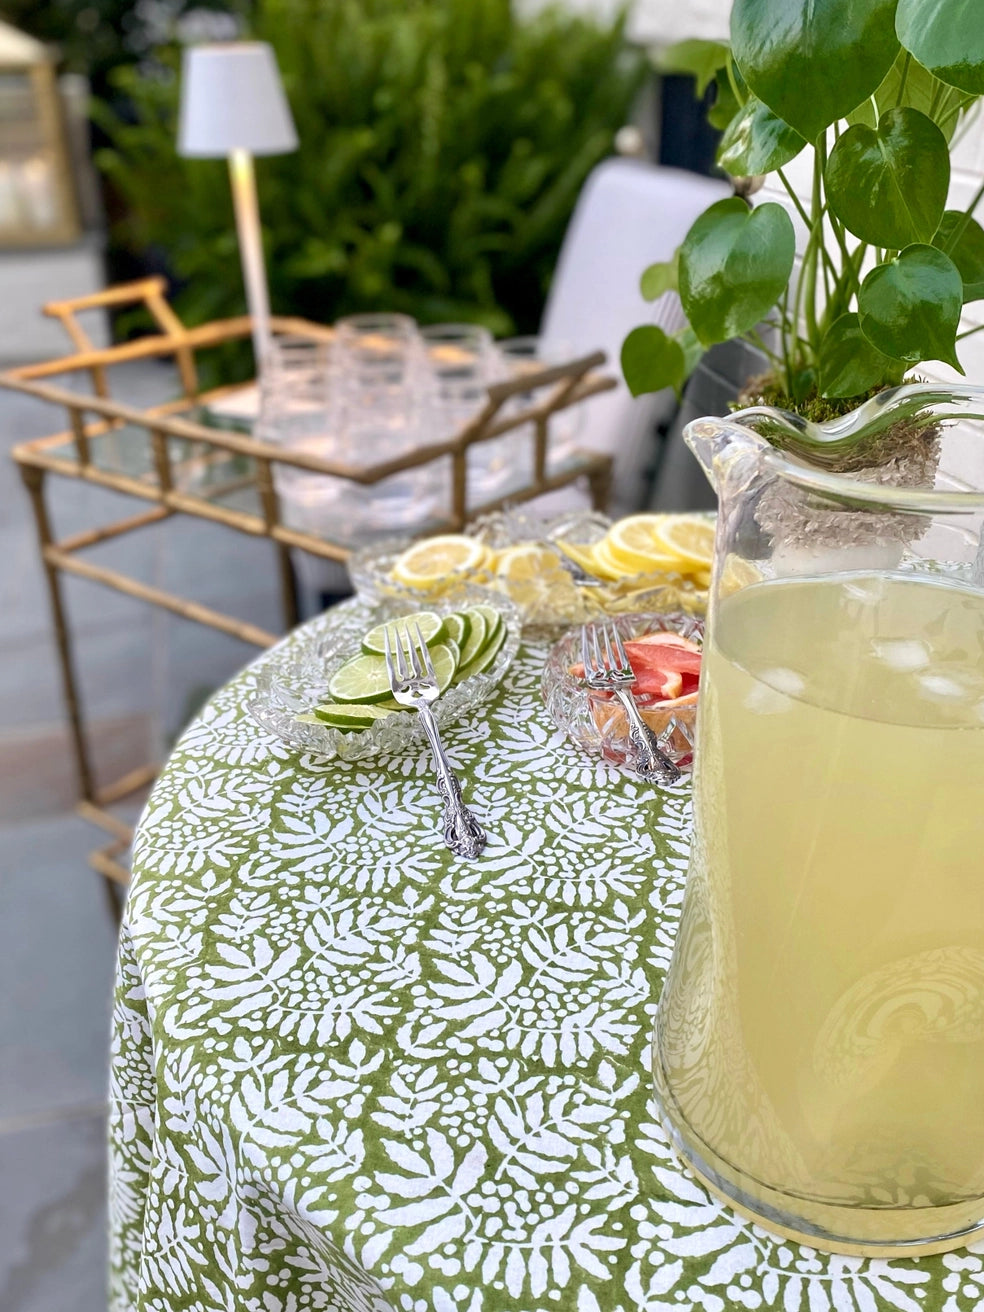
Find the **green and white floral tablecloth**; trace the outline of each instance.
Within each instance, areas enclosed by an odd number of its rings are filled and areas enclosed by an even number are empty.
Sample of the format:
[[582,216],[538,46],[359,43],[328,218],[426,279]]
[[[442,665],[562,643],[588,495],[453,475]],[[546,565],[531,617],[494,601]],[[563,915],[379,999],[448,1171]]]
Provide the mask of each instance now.
[[526,645],[487,715],[445,736],[492,839],[480,864],[450,860],[439,836],[439,808],[426,753],[352,765],[298,758],[247,718],[255,666],[219,693],[183,737],[152,794],[135,839],[134,878],[121,938],[112,1078],[112,1312],[652,1312],[656,1309],[782,1308],[786,1312],[874,1312],[875,1308],[956,1312],[984,1307],[982,1251],[918,1260],[872,1261],[823,1255],[777,1240],[713,1202],[674,1159],[656,1119],[648,1066],[651,1027],[681,905],[688,842],[688,787],[660,794],[578,754],[549,723],[538,693],[544,646]]

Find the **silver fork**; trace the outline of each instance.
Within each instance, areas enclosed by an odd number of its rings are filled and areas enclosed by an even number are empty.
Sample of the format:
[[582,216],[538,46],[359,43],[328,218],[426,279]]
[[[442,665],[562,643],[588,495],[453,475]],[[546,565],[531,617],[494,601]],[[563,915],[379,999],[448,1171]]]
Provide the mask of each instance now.
[[599,577],[589,574],[581,564],[568,555],[560,543],[550,540],[545,540],[544,545],[550,548],[558,557],[562,566],[576,585],[589,587],[604,586],[606,581]]
[[587,686],[593,690],[613,692],[625,710],[629,723],[629,736],[635,751],[635,769],[642,778],[661,784],[672,784],[681,777],[681,772],[660,747],[657,736],[642,718],[630,689],[637,679],[627,658],[618,629],[613,623],[600,626],[604,642],[599,641],[599,626],[583,626],[582,631],[582,658]]
[[440,692],[429,652],[418,624],[414,623],[416,641],[410,634],[409,623],[396,632],[397,642],[391,644],[389,623],[384,628],[385,661],[392,695],[400,705],[411,707],[418,712],[432,751],[439,790],[444,806],[444,838],[447,845],[456,855],[468,858],[477,858],[486,845],[487,835],[475,817],[464,805],[459,782],[445,753],[430,705],[438,699]]

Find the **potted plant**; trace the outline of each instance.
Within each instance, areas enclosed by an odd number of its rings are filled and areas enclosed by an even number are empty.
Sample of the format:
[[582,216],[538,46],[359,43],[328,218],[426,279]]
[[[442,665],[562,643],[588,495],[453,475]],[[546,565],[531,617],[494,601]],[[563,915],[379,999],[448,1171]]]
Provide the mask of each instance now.
[[[653,324],[635,328],[624,342],[621,366],[634,395],[672,386],[679,391],[706,349],[739,338],[756,345],[768,362],[767,372],[747,386],[740,402],[775,404],[817,422],[838,417],[885,387],[899,385],[924,361],[943,360],[963,373],[957,353],[963,304],[984,297],[984,231],[972,216],[984,184],[964,212],[947,208],[951,143],[966,112],[984,91],[984,25],[977,0],[734,0],[730,45],[691,41],[676,50],[676,63],[717,84],[716,121],[724,128],[718,163],[739,182],[736,196],[715,203],[696,220],[672,261],[645,269],[641,289],[647,300],[678,289],[688,323],[672,337]],[[806,229],[799,270],[795,268],[796,238],[789,211],[774,201],[752,206],[746,199],[757,177],[775,173]],[[813,155],[810,197],[800,198],[785,169],[803,151]],[[911,440],[914,426],[902,424],[898,440]]]

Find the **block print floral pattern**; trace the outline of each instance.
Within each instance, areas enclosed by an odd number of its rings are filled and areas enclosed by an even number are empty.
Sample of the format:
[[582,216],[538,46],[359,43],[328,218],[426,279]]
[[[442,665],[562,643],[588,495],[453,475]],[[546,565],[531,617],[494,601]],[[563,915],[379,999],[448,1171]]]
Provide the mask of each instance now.
[[245,711],[255,680],[249,669],[219,694],[186,733],[154,791],[140,826],[119,962],[112,1081],[112,1312],[654,1312],[658,1309],[780,1308],[787,1312],[967,1312],[984,1306],[984,1265],[980,1250],[917,1261],[836,1258],[780,1241],[714,1203],[678,1164],[657,1121],[647,1065],[651,1029],[681,903],[690,827],[687,785],[659,794],[578,754],[551,728],[537,694],[544,649],[530,644],[521,653],[478,741],[463,731],[447,733],[449,750],[492,837],[483,861],[451,861],[439,838],[439,808],[426,755],[347,765],[298,757],[254,726]]

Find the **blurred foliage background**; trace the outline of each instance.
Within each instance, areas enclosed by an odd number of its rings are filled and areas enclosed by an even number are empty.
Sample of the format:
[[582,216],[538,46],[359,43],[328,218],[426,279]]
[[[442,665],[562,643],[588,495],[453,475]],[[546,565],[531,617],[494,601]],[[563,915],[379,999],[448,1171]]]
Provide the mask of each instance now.
[[[535,330],[566,224],[586,175],[611,149],[615,132],[626,122],[646,73],[645,59],[624,40],[624,13],[607,25],[554,7],[522,19],[511,0],[256,0],[241,7],[226,5],[244,33],[274,45],[302,145],[296,154],[256,161],[273,309],[325,321],[356,311],[386,308],[411,313],[422,321],[480,321],[498,333]],[[94,117],[102,143],[95,156],[116,201],[111,206],[113,247],[172,274],[178,311],[190,323],[243,311],[244,299],[225,162],[178,159],[175,148],[180,46],[174,35],[186,38],[231,18],[174,0],[140,0],[136,7],[109,0],[51,0],[50,8],[73,12],[74,33],[83,11],[97,10],[103,25],[123,35],[114,63],[99,44]],[[131,10],[141,22],[124,27],[121,10]],[[73,39],[64,43],[70,58],[79,58]]]

